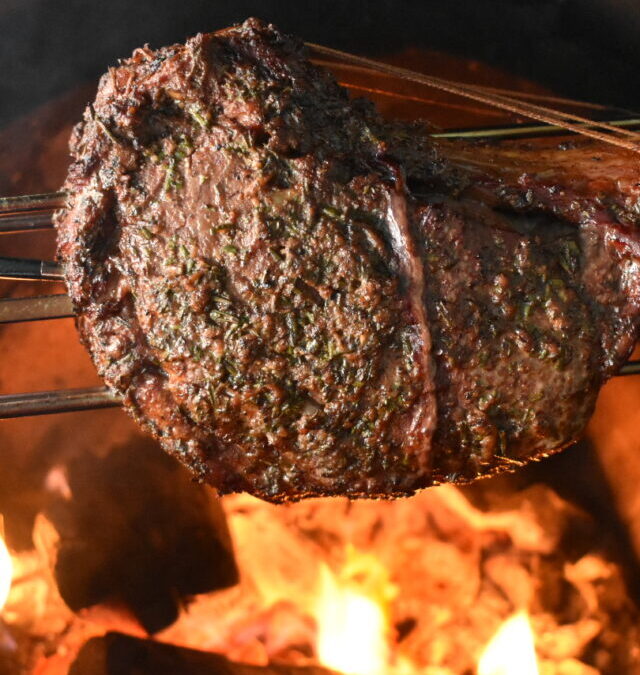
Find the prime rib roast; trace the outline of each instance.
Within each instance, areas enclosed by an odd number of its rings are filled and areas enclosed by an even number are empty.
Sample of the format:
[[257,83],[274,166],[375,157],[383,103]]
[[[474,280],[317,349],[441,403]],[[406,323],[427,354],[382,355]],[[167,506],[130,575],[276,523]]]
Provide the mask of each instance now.
[[122,396],[127,410],[169,451],[222,493],[245,490],[272,502],[313,496],[394,497],[444,481],[465,481],[553,453],[578,439],[591,415],[599,388],[627,359],[637,338],[640,314],[638,223],[640,216],[640,164],[636,154],[595,143],[492,145],[434,142],[426,125],[385,121],[365,100],[351,100],[330,74],[308,62],[302,43],[252,18],[240,26],[156,51],[144,47],[107,73],[72,137],[67,206],[56,215],[58,250],[76,312],[79,332],[106,384]]

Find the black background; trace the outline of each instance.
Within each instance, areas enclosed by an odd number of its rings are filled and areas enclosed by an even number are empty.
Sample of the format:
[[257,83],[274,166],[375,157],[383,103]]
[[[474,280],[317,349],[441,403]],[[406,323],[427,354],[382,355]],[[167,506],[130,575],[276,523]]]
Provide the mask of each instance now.
[[0,126],[81,82],[95,79],[111,65],[145,42],[155,47],[183,40],[200,31],[214,30],[253,15],[278,24],[281,28],[312,41],[375,56],[394,53],[407,46],[426,47],[476,59],[537,81],[562,95],[640,109],[640,88],[637,83],[640,57],[637,41],[640,34],[640,2],[636,0],[431,0],[382,0],[376,1],[332,0],[309,2],[238,0],[229,3],[219,0],[0,0]]

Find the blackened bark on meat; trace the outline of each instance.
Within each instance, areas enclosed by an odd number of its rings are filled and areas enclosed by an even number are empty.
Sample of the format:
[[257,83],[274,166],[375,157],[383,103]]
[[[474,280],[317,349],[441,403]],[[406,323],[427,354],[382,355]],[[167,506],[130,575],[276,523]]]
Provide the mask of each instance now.
[[[59,250],[84,341],[106,383],[123,395],[128,410],[170,451],[222,492],[245,490],[274,502],[317,495],[400,496],[440,481],[468,480],[559,450],[579,437],[592,411],[600,384],[627,358],[638,331],[637,163],[627,154],[612,154],[598,147],[541,151],[432,143],[421,126],[384,122],[366,101],[351,101],[328,73],[309,64],[300,43],[253,19],[241,26],[154,52],[145,47],[103,77],[96,100],[72,138],[73,163],[66,185],[70,202],[57,216]],[[603,165],[618,177],[603,183]]]

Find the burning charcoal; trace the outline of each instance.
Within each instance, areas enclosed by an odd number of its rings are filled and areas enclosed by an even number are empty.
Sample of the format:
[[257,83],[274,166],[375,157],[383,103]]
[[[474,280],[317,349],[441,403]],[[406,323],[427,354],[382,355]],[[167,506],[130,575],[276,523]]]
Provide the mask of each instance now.
[[191,675],[330,675],[331,671],[317,667],[300,667],[279,665],[253,666],[234,663],[219,655],[135,638],[116,633],[110,633],[103,637],[91,639],[83,646],[68,675],[177,675],[185,672]]
[[47,514],[60,537],[55,566],[55,574],[61,596],[74,612],[102,602],[124,604],[150,634],[169,625],[177,618],[180,605],[190,596],[232,586],[239,580],[227,527],[220,505],[208,489],[195,484],[174,460],[166,457],[151,442],[136,439],[135,445],[120,446],[101,459],[91,454],[72,460],[64,469],[55,469],[47,480],[57,495]]

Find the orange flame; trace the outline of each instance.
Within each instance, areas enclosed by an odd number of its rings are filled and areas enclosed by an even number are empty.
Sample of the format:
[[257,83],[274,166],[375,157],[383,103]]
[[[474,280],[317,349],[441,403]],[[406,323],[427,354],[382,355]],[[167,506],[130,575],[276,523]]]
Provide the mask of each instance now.
[[338,576],[334,575],[326,565],[321,567],[320,590],[314,613],[318,626],[318,657],[322,664],[347,675],[387,675],[390,660],[388,605],[396,591],[388,578],[388,572],[375,557],[348,549],[347,554],[347,563]]
[[13,571],[12,560],[3,538],[0,535],[0,610],[2,610],[7,600],[11,586]]
[[482,675],[539,675],[537,660],[535,650],[534,637],[530,622],[526,613],[521,611],[513,615],[503,623],[486,647],[479,660],[477,674]]

